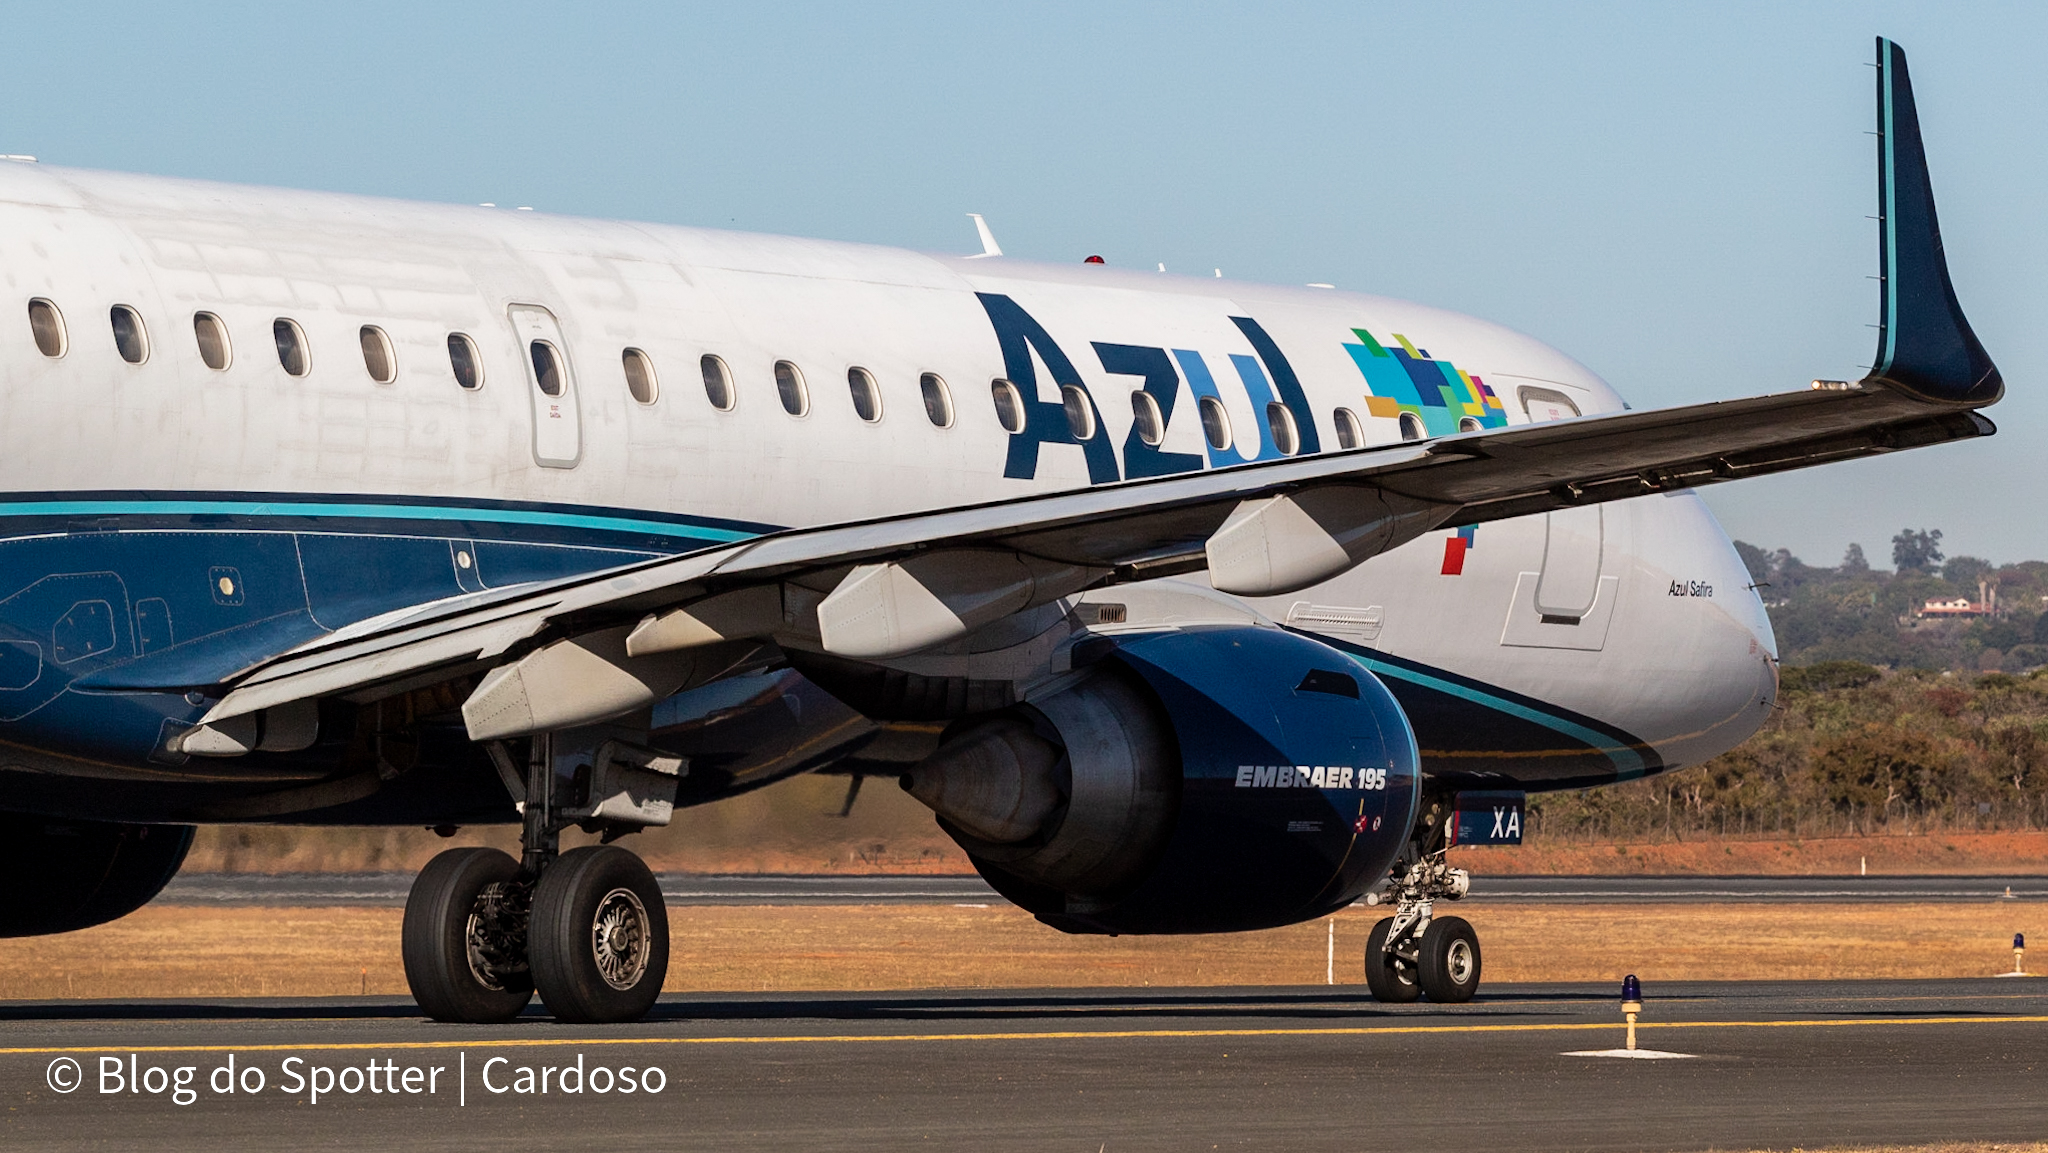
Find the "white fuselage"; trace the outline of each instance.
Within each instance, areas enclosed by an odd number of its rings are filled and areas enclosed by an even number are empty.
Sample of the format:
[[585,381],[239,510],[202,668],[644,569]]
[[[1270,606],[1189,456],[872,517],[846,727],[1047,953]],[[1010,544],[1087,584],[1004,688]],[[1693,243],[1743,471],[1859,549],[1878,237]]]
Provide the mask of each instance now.
[[[0,164],[0,271],[9,297],[0,319],[0,489],[9,494],[288,494],[490,501],[673,514],[759,527],[816,525],[1112,482],[1129,477],[1136,374],[1106,371],[1103,345],[1167,351],[1178,381],[1158,453],[1203,468],[1275,452],[1268,414],[1255,405],[1259,353],[1233,318],[1254,318],[1298,376],[1315,441],[1338,446],[1343,409],[1369,444],[1401,440],[1404,418],[1363,373],[1371,341],[1482,380],[1498,404],[1477,404],[1486,425],[1619,410],[1620,398],[1585,367],[1527,336],[1455,313],[1380,297],[1075,265],[939,256],[873,246]],[[1680,493],[1479,526],[1466,549],[1440,530],[1300,595],[1252,603],[1267,617],[1545,701],[1629,732],[1677,766],[1729,749],[1759,725],[1775,692],[1771,628],[1738,558],[1698,498]],[[1112,456],[1053,441],[1033,445],[1023,469],[991,395],[992,381],[1018,377],[979,294],[1009,299],[1059,346],[1091,402]],[[541,394],[527,350],[538,331],[566,357],[562,395]],[[133,308],[148,341],[141,363],[124,361],[109,325],[114,306]],[[220,319],[232,348],[225,368],[208,368],[195,342],[194,315]],[[39,350],[25,308],[45,300],[63,317],[61,356]],[[480,357],[481,387],[459,388],[450,364],[449,334],[467,334]],[[361,352],[365,325],[389,337],[396,376],[374,383]],[[1227,450],[1207,445],[1198,404],[1205,393],[1223,406],[1232,434]],[[281,318],[303,333],[304,375],[284,371],[273,334]],[[657,381],[650,404],[629,393],[622,356],[642,352]],[[706,399],[704,357],[729,371],[734,403],[723,412]],[[1037,402],[1059,405],[1058,371],[1030,344]],[[879,418],[863,420],[849,391],[854,368],[879,385]],[[927,416],[923,377],[942,380],[953,419],[943,428]],[[801,374],[800,416],[785,410],[778,361]]]

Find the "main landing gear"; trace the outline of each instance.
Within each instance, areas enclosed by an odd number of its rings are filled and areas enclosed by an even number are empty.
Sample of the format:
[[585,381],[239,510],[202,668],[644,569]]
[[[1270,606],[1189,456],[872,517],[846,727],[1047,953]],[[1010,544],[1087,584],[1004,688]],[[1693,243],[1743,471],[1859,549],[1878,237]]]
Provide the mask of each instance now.
[[658,821],[633,819],[634,813],[604,807],[613,779],[626,774],[644,798],[648,776],[675,778],[681,762],[613,741],[597,747],[593,764],[578,766],[567,782],[557,779],[553,739],[535,736],[523,781],[502,746],[493,747],[494,760],[523,805],[522,858],[481,846],[441,852],[421,871],[408,896],[402,931],[403,958],[409,986],[426,1016],[447,1022],[498,1023],[518,1017],[536,991],[558,1020],[597,1023],[634,1021],[650,1010],[665,980],[670,945],[665,905],[656,879],[636,854],[609,844],[559,851],[559,833],[573,823],[614,833],[666,821],[669,806],[661,804]]
[[1395,903],[1395,914],[1378,922],[1370,933],[1364,956],[1365,977],[1371,994],[1379,1002],[1408,1003],[1425,996],[1434,1003],[1463,1003],[1473,998],[1481,978],[1481,952],[1476,933],[1468,922],[1456,916],[1434,917],[1435,901],[1456,900],[1469,893],[1470,877],[1465,870],[1449,868],[1439,805],[1428,807],[1409,850],[1391,869],[1387,890],[1372,897],[1375,904],[1388,899]]

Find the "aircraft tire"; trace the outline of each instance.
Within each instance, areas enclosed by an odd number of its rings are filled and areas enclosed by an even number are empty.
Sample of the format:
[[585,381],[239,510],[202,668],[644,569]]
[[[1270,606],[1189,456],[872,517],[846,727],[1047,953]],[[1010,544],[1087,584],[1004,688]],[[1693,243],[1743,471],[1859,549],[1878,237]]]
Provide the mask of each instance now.
[[1464,1003],[1471,999],[1479,985],[1481,974],[1481,953],[1476,933],[1467,921],[1456,916],[1433,919],[1420,941],[1419,980],[1422,991],[1432,1003]]
[[499,1023],[515,1019],[534,995],[531,974],[517,963],[517,942],[502,943],[499,951],[515,958],[506,969],[493,966],[485,953],[490,947],[486,925],[479,923],[479,906],[488,886],[513,883],[519,876],[518,863],[506,853],[489,847],[449,849],[437,855],[422,869],[409,892],[402,926],[402,956],[408,984],[418,1005],[428,1017],[442,1022]]
[[528,947],[535,982],[549,1011],[559,1020],[582,1023],[617,1023],[638,1020],[653,1006],[665,979],[669,950],[666,907],[654,876],[637,855],[616,846],[589,846],[565,852],[543,872],[535,892]]
[[1364,967],[1368,988],[1375,1000],[1384,1003],[1407,1003],[1416,1001],[1422,992],[1415,972],[1406,962],[1385,952],[1384,946],[1394,919],[1389,917],[1379,921],[1370,933],[1364,955]]

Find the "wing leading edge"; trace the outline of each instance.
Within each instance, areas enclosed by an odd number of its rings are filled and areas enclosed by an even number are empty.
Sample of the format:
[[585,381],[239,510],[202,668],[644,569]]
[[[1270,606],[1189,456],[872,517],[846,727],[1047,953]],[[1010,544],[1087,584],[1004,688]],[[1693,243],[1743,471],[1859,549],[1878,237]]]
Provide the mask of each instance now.
[[1820,382],[1800,391],[1651,411],[1596,416],[1418,442],[1299,457],[940,511],[784,532],[676,558],[640,563],[507,595],[367,622],[252,667],[220,686],[190,686],[224,694],[203,722],[215,732],[258,722],[261,711],[327,695],[366,700],[451,677],[482,674],[464,710],[472,738],[487,739],[571,726],[625,713],[730,668],[738,647],[767,642],[873,660],[938,644],[1006,615],[1104,584],[1206,569],[1219,590],[1263,596],[1309,586],[1444,524],[1468,524],[1662,492],[1992,434],[1995,426],[1975,410],[2002,396],[2001,377],[1966,322],[1947,275],[1903,51],[1878,39],[1883,320],[1877,364],[1861,382]]

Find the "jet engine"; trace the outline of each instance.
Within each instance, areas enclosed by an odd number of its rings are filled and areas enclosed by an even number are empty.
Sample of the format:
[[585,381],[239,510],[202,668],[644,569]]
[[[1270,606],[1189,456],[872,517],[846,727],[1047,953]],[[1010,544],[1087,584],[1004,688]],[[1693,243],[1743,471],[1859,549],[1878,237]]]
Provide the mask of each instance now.
[[152,900],[179,870],[196,832],[192,826],[119,824],[0,813],[0,871],[9,881],[0,891],[0,937],[34,936],[86,928],[122,917]]
[[1077,933],[1195,933],[1263,928],[1314,918],[1349,904],[1385,872],[1408,837],[1418,804],[1419,768],[1414,735],[1394,698],[1367,669],[1327,645],[1274,628],[1227,627],[1088,639],[1076,651],[1074,679],[1021,705],[956,723],[935,753],[903,775],[903,787],[932,810],[994,888],[1053,927]]

